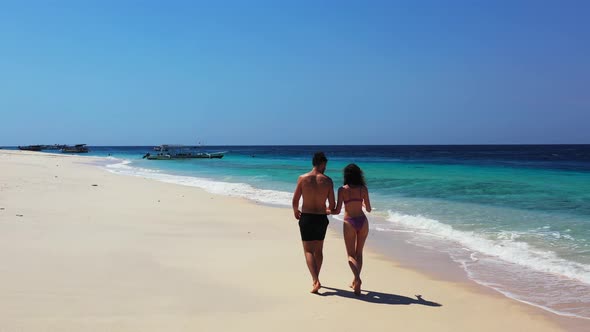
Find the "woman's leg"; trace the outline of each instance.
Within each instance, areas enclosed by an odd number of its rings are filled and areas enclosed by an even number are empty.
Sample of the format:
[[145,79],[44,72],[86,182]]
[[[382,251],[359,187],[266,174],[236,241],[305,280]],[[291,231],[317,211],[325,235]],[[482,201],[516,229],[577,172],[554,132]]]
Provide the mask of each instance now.
[[[359,280],[360,281],[360,274],[362,269],[363,261],[363,250],[368,234],[369,230],[368,223],[368,219],[364,224],[362,228],[357,232],[355,252],[357,263],[358,268]],[[360,282],[359,284],[360,287]]]
[[357,256],[356,258],[357,233],[356,229],[350,224],[344,220],[343,225],[343,231],[345,244],[348,258],[348,262],[354,276],[352,287],[354,288],[360,279],[360,270],[358,266]]

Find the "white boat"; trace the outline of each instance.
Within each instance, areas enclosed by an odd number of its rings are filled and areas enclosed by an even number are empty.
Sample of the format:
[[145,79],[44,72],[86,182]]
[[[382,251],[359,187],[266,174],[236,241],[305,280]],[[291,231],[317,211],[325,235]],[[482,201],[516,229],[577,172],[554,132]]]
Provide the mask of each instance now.
[[175,145],[160,145],[157,154],[148,153],[142,157],[145,159],[152,160],[164,160],[187,159],[218,159],[223,158],[225,152],[203,152],[200,147],[193,146]]

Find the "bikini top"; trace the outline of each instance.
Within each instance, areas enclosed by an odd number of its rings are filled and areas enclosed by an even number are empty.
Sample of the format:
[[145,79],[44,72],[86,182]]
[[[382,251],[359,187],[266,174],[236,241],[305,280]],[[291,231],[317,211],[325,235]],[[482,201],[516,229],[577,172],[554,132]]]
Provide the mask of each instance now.
[[350,198],[347,200],[342,201],[346,204],[349,204],[347,203],[357,201],[361,202],[363,201],[362,194],[362,187],[359,188],[360,196],[362,197],[358,198]]

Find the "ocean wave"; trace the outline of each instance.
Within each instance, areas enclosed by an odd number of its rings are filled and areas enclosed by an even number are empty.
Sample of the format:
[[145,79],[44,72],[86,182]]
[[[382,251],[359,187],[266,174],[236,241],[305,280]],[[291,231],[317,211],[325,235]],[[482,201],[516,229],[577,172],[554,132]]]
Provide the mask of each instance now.
[[201,188],[210,193],[228,196],[244,198],[267,204],[286,206],[291,205],[292,194],[288,192],[265,189],[259,189],[245,183],[238,183],[217,181],[209,179],[190,176],[175,175],[164,173],[158,170],[142,168],[140,167],[130,166],[132,161],[124,160],[114,164],[107,165],[106,169],[111,172],[121,174],[149,178],[163,182],[195,187]]
[[512,299],[564,316],[590,319],[590,266],[560,258],[554,252],[537,248],[522,241],[531,232],[500,231],[487,234],[467,231],[461,231],[439,221],[421,216],[406,215],[390,211],[388,221],[393,224],[383,229],[410,230],[415,234],[408,234],[407,242],[429,249],[446,253],[463,268],[468,278],[477,283],[495,290]]
[[125,173],[129,175],[133,175],[144,176],[138,173],[160,173],[160,171],[155,169],[150,169],[137,167],[133,166],[129,166],[133,161],[123,159],[119,159],[114,157],[108,157],[106,158],[117,162],[110,164],[106,165],[107,170],[112,171],[118,173]]
[[418,230],[423,234],[440,238],[458,243],[474,251],[525,267],[541,272],[556,274],[590,284],[590,265],[569,261],[559,257],[552,251],[535,248],[523,241],[517,241],[521,234],[514,232],[500,232],[494,240],[487,236],[473,232],[456,230],[451,226],[426,217],[400,214],[389,210],[389,221],[411,229]]

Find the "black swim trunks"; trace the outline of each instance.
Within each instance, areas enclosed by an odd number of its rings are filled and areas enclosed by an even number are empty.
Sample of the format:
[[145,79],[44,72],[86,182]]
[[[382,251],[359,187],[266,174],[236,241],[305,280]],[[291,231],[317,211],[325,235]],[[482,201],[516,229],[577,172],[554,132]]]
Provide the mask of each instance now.
[[329,222],[327,216],[323,214],[318,214],[302,213],[299,221],[299,225],[301,237],[302,241],[307,241],[324,240],[327,228]]

